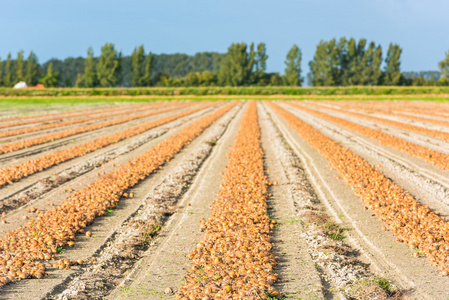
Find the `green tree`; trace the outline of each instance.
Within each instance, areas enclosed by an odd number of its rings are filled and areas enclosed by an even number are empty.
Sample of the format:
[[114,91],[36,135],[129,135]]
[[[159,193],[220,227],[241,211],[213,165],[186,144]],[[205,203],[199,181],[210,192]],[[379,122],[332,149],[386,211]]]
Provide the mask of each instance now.
[[[301,67],[302,53],[298,46],[294,44],[288,53],[286,58],[285,65],[286,65],[285,72],[285,80],[287,85],[292,86],[300,86],[304,80],[301,76]],[[278,79],[272,76],[270,80],[271,84],[275,84]]]
[[138,87],[143,85],[144,61],[145,60],[144,53],[144,47],[142,44],[139,48],[135,48],[132,54],[131,61],[131,85],[134,87]]
[[376,44],[373,42],[371,42],[368,48],[365,52],[361,61],[362,69],[360,84],[363,85],[379,85],[382,74],[381,66],[382,60],[382,49],[380,45],[376,47]]
[[198,72],[190,72],[185,78],[185,82],[183,83],[187,86],[199,86],[201,83],[202,77],[201,79],[201,74]]
[[401,84],[401,80],[402,78],[400,70],[400,57],[402,50],[399,45],[390,43],[387,53],[386,60],[385,58],[386,66],[384,72],[384,76],[383,85],[397,85]]
[[257,51],[255,55],[254,62],[255,69],[252,78],[252,83],[257,84],[261,83],[262,78],[264,77],[266,69],[266,62],[268,58],[268,56],[266,53],[266,44],[264,43],[259,43],[257,47]]
[[341,50],[335,38],[327,42],[322,40],[317,46],[313,60],[309,63],[310,69],[309,79],[314,86],[329,86],[340,85],[341,79],[341,58],[340,56]]
[[446,57],[441,61],[440,61],[438,65],[439,65],[440,70],[441,74],[441,77],[444,78],[449,79],[449,49],[448,52],[445,53]]
[[31,51],[26,61],[25,68],[26,68],[25,75],[25,82],[29,85],[36,85],[39,79],[39,70],[40,68],[36,54]]
[[14,78],[12,64],[11,57],[11,53],[8,53],[8,54],[5,66],[4,85],[4,86],[8,87],[12,87],[14,84]]
[[0,86],[3,86],[3,62],[0,57]]
[[75,84],[74,86],[78,88],[81,87],[83,87],[83,75],[80,73],[78,73],[76,79]]
[[141,82],[142,86],[151,86],[152,84],[152,78],[153,80],[152,74],[154,69],[155,61],[154,56],[151,52],[146,56],[144,69],[142,79],[141,77]]
[[48,65],[47,70],[47,72],[39,82],[43,84],[46,87],[57,87],[59,86],[60,78],[60,74],[56,72],[53,72],[53,64],[51,61]]
[[342,75],[342,85],[358,85],[362,84],[363,70],[363,60],[365,52],[366,39],[360,39],[358,43],[353,37],[348,41],[344,40],[345,45],[340,45],[342,52],[342,66],[341,66],[343,74]]
[[23,62],[24,56],[24,51],[22,50],[18,52],[17,58],[14,65],[15,73],[15,78],[17,82],[25,80],[24,79],[24,60]]
[[98,83],[96,70],[94,54],[92,47],[89,47],[87,53],[87,57],[84,64],[84,73],[81,80],[78,78],[77,82],[79,86],[88,87],[93,87],[97,86]]
[[[254,43],[251,44],[248,53],[248,46],[244,43],[234,43],[229,47],[225,58],[222,62],[218,74],[218,81],[220,85],[239,86],[252,83],[255,78],[254,75],[254,68],[258,63],[256,55],[257,54],[254,48]],[[260,49],[259,56],[262,60],[257,69],[262,71],[265,68],[266,54],[264,54],[264,44],[260,44]]]
[[216,76],[211,72],[207,70],[206,70],[201,73],[202,83],[202,85],[207,86],[211,86],[215,85],[216,80]]
[[113,44],[111,43],[106,43],[101,49],[101,53],[97,67],[97,75],[100,87],[114,87],[119,83],[120,79],[119,75],[120,75],[121,54],[117,53]]

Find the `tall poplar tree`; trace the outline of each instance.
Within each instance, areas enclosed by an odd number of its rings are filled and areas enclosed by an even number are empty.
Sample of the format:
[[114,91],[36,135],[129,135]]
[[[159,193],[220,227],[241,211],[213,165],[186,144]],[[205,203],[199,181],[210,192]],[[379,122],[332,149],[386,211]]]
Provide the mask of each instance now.
[[446,57],[443,60],[439,62],[439,66],[441,74],[441,77],[443,77],[449,80],[449,50],[445,53]]
[[39,68],[40,68],[36,54],[31,51],[26,61],[25,68],[25,82],[29,85],[34,85],[38,82],[39,78]]
[[12,64],[11,57],[11,53],[8,53],[8,54],[5,66],[4,85],[4,86],[8,87],[12,87],[14,84],[14,78]]
[[144,51],[144,47],[142,44],[139,48],[135,48],[132,54],[131,61],[131,84],[134,88],[135,87],[143,86],[144,60],[145,61]]
[[47,72],[40,81],[45,87],[58,87],[60,82],[60,74],[55,72],[53,72],[53,62],[48,63]]
[[261,76],[265,71],[267,58],[265,44],[261,42],[258,46],[258,50],[256,51],[253,42],[250,46],[248,52],[248,47],[246,43],[233,43],[228,49],[226,56],[221,63],[218,75],[218,81],[219,85],[239,86],[251,84],[256,80],[260,80]]
[[365,52],[362,59],[361,64],[362,66],[361,85],[379,85],[382,74],[381,66],[382,60],[382,49],[380,45],[376,46],[375,42],[371,42],[368,48]]
[[142,86],[151,86],[152,82],[152,75],[155,63],[154,55],[151,52],[146,56],[144,69],[142,78],[141,82]]
[[357,85],[361,84],[362,80],[363,66],[362,62],[365,51],[366,39],[360,39],[358,43],[353,37],[348,42],[344,41],[344,45],[340,45],[342,52],[342,62],[343,62],[341,67],[343,72],[342,79],[342,85]]
[[266,53],[266,44],[264,43],[259,43],[257,47],[257,51],[255,56],[254,65],[255,67],[254,74],[251,82],[256,84],[259,83],[262,79],[265,73],[266,69],[266,62],[268,58],[268,56]]
[[341,80],[341,50],[335,38],[327,42],[322,40],[317,46],[313,60],[309,63],[310,69],[310,75],[311,83],[315,86],[330,86],[339,85]]
[[400,70],[400,57],[402,50],[399,45],[390,43],[385,61],[386,65],[385,67],[383,85],[400,85],[402,77]]
[[23,62],[24,55],[24,51],[22,50],[18,52],[17,58],[14,65],[15,73],[15,79],[17,82],[25,80],[24,79],[24,60]]
[[0,57],[0,86],[3,86],[3,63]]
[[98,82],[97,77],[94,54],[92,47],[89,47],[87,53],[87,57],[85,61],[84,68],[84,73],[80,82],[79,80],[78,82],[79,85],[85,87],[96,87]]
[[304,80],[301,76],[301,65],[302,53],[298,46],[294,44],[288,53],[286,58],[285,65],[286,65],[285,72],[285,78],[287,85],[292,86],[300,86]]
[[121,60],[121,54],[117,53],[116,49],[112,43],[106,43],[101,49],[101,54],[97,66],[97,75],[100,87],[112,87],[116,86],[119,82],[120,78],[119,76]]

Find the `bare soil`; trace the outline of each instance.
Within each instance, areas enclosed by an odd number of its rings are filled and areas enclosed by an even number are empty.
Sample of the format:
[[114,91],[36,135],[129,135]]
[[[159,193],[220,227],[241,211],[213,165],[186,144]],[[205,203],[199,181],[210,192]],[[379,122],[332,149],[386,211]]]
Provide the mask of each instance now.
[[[278,183],[270,187],[269,207],[267,214],[277,222],[272,237],[274,255],[279,257],[275,271],[281,279],[274,285],[283,298],[318,299],[446,299],[449,294],[449,277],[442,276],[417,250],[397,241],[372,212],[364,209],[362,202],[330,166],[326,159],[308,144],[264,102],[258,102],[258,111],[266,171],[269,181]],[[41,279],[27,279],[0,287],[0,299],[172,299],[183,282],[183,277],[192,264],[187,257],[204,235],[200,230],[201,218],[208,219],[211,205],[220,189],[221,175],[227,164],[226,155],[234,141],[246,104],[242,102],[218,120],[159,170],[129,191],[133,196],[121,200],[116,208],[98,219],[86,229],[92,232],[92,238],[80,234],[74,247],[63,247],[56,258],[73,260],[82,259],[84,263],[69,270],[60,270],[51,266],[54,260],[47,262],[48,276]],[[175,134],[190,122],[219,108],[213,107],[153,129],[139,135],[37,173],[0,189],[0,213],[5,212],[0,230],[1,235],[37,217],[37,212],[29,212],[30,207],[43,212],[59,204],[76,190],[82,189],[102,175],[118,167],[162,141]],[[449,218],[449,173],[334,124],[288,106],[284,106],[301,119],[379,168],[385,175],[411,194],[420,202]],[[45,144],[5,154],[0,156],[0,168],[12,165],[97,138],[139,124],[179,112],[177,110]],[[447,143],[436,139],[366,122],[346,115],[345,118],[403,137],[424,143],[428,139],[428,147],[446,148]],[[377,283],[379,278],[386,279],[394,293],[387,292]],[[32,114],[66,110],[67,106],[55,106]],[[33,137],[43,133],[32,133]]]

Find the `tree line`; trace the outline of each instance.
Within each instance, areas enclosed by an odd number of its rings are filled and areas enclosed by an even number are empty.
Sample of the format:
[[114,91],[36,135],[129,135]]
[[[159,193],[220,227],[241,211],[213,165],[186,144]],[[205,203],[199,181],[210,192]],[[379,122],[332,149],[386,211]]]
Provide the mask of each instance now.
[[[20,51],[14,60],[9,53],[5,61],[0,60],[0,86],[10,87],[21,80],[30,85],[41,83],[48,87],[66,86],[87,87],[104,87],[127,86],[138,87],[161,86],[301,86],[304,82],[301,69],[302,51],[296,44],[286,54],[284,74],[265,72],[268,57],[265,43],[254,44],[238,43],[230,44],[227,53],[201,52],[194,55],[178,54],[160,54],[146,53],[143,45],[135,48],[130,56],[123,56],[121,52],[117,51],[114,44],[106,43],[101,49],[100,55],[96,58],[91,47],[87,50],[87,57],[69,58],[64,60],[52,59],[40,66],[36,53],[31,52],[25,60],[24,52]],[[343,38],[326,41],[322,40],[317,46],[313,59],[309,63],[310,71],[307,77],[309,85],[318,86],[383,85],[397,86],[406,85],[449,85],[449,51],[445,54],[445,58],[439,62],[440,72],[400,72],[402,48],[398,44],[390,43],[385,55],[381,45],[363,39]]]

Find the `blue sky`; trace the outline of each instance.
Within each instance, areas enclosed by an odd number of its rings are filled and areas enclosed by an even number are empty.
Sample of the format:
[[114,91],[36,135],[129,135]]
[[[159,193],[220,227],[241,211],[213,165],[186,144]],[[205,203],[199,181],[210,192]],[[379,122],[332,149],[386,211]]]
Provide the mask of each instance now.
[[297,44],[303,51],[303,76],[308,70],[308,62],[312,59],[316,46],[321,39],[325,40],[341,36],[362,38],[382,44],[385,55],[389,42],[396,42],[403,48],[402,71],[415,71],[438,70],[437,64],[449,49],[449,0],[278,0],[274,1],[258,0],[181,0],[150,1],[138,0],[121,1],[113,0],[79,0],[75,1],[47,0],[0,0],[2,15],[0,22],[1,33],[0,56],[4,60],[10,51],[14,57],[21,48],[28,54],[32,49],[37,55],[41,63],[53,57],[62,59],[71,56],[86,56],[87,47],[93,46],[95,55],[99,54],[101,46],[107,42],[111,42],[126,55],[130,54],[135,46],[143,44],[147,52],[160,53],[182,53],[193,54],[200,51],[212,51],[225,52],[232,42],[266,42],[269,58],[267,62],[268,71],[283,73],[285,56],[292,45]]

